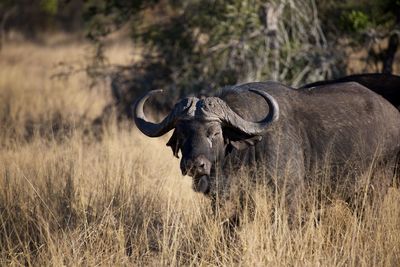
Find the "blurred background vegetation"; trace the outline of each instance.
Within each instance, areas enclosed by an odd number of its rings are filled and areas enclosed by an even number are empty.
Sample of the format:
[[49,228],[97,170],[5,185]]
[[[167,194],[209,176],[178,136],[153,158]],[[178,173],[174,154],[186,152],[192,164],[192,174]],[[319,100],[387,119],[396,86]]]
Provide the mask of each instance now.
[[[342,193],[327,185],[328,177],[309,189],[299,211],[306,219],[299,229],[289,229],[281,196],[260,184],[248,191],[254,201],[242,201],[235,192],[225,209],[214,215],[209,200],[191,189],[192,180],[179,172],[179,162],[165,145],[168,137],[151,139],[136,131],[128,117],[135,98],[147,90],[165,88],[170,90],[154,102],[159,117],[181,96],[189,94],[212,94],[222,86],[249,81],[275,80],[297,87],[305,83],[361,72],[385,72],[400,73],[399,40],[399,1],[375,0],[268,0],[213,0],[107,0],[0,0],[0,266],[305,266],[400,266],[400,192],[397,187],[390,191],[382,202],[367,193],[371,181],[382,181],[387,174],[372,172],[361,177],[357,184],[363,189],[356,196],[363,205],[352,211],[349,205],[335,196]],[[240,227],[233,236],[224,230],[225,218],[238,207],[243,210]],[[245,171],[236,174],[245,184],[252,180]],[[330,170],[321,169],[321,174],[330,175]],[[251,209],[245,203],[257,203]]]
[[[44,34],[59,32],[70,33],[90,41],[93,45],[90,64],[84,70],[95,80],[110,77],[112,93],[120,115],[129,117],[131,104],[137,96],[145,91],[158,88],[172,89],[166,102],[160,101],[160,109],[170,107],[178,97],[192,93],[208,94],[225,85],[251,81],[277,80],[295,87],[305,83],[325,79],[331,79],[358,72],[374,72],[399,73],[396,55],[399,46],[400,23],[400,0],[327,0],[323,1],[307,0],[192,0],[183,1],[169,0],[86,0],[0,0],[0,44],[6,42],[11,32],[19,32],[26,38],[39,43]],[[118,32],[132,40],[132,45],[140,49],[141,60],[128,65],[111,65],[105,54],[105,44],[110,37]]]

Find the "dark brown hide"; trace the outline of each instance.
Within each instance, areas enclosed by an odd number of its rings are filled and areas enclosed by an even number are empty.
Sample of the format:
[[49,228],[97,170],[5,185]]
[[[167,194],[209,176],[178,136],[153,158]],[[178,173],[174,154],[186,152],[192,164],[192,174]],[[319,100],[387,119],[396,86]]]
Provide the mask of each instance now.
[[[178,120],[172,137],[169,143],[175,155],[182,151],[181,168],[183,173],[188,173],[193,177],[195,190],[207,194],[215,192],[215,178],[217,172],[222,178],[222,184],[228,186],[230,182],[229,177],[232,171],[243,166],[252,166],[265,173],[254,177],[272,177],[276,188],[286,188],[287,200],[295,206],[304,186],[312,175],[320,169],[328,167],[334,171],[332,182],[341,183],[339,175],[350,171],[365,172],[372,162],[395,158],[400,149],[400,112],[384,98],[356,82],[325,83],[307,86],[297,90],[275,82],[265,82],[263,83],[251,83],[225,88],[217,97],[239,116],[248,122],[260,122],[271,112],[265,98],[249,90],[255,90],[267,92],[279,106],[279,118],[266,127],[264,132],[256,134],[246,133],[221,120],[208,121],[207,119],[194,117]],[[193,167],[201,171],[192,171]]]
[[400,76],[393,75],[389,74],[375,73],[370,74],[360,74],[348,76],[333,80],[324,81],[320,81],[308,84],[301,87],[301,89],[309,88],[324,85],[346,82],[356,82],[364,86],[385,98],[387,100],[400,110]]

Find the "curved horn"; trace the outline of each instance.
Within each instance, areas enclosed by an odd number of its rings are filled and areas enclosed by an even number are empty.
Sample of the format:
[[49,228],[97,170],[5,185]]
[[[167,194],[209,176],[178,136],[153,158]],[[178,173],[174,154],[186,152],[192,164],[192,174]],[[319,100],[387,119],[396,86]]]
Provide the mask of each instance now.
[[253,122],[245,120],[241,117],[228,106],[227,110],[226,119],[225,117],[226,122],[243,132],[250,135],[257,135],[261,134],[268,128],[270,124],[279,119],[279,106],[277,102],[271,95],[264,91],[255,89],[249,89],[249,91],[253,92],[263,97],[266,101],[269,107],[269,112],[266,118],[259,122]]
[[163,92],[163,89],[159,89],[157,90],[153,90],[149,92],[142,97],[138,99],[135,105],[134,112],[134,118],[136,125],[141,132],[146,135],[150,137],[158,137],[163,135],[174,128],[176,123],[177,119],[184,114],[196,103],[198,99],[193,97],[183,99],[177,103],[169,114],[159,123],[154,123],[149,121],[144,113],[144,105],[147,99],[151,96],[155,94]]
[[134,118],[137,128],[144,134],[150,137],[158,137],[163,135],[169,131],[174,128],[174,119],[171,115],[173,112],[170,113],[162,122],[158,123],[153,123],[149,121],[144,113],[144,105],[148,98],[153,95],[159,93],[163,92],[162,88],[157,90],[153,90],[149,92],[142,97],[138,99],[135,105],[134,112]]

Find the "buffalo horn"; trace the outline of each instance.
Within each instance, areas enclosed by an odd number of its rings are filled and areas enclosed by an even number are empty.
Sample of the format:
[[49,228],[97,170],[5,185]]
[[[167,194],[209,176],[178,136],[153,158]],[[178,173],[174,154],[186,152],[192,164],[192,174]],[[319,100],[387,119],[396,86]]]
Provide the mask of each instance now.
[[163,92],[162,88],[157,90],[153,90],[149,92],[138,100],[135,105],[134,112],[134,118],[136,125],[141,132],[146,135],[150,137],[158,137],[163,135],[169,131],[174,128],[175,124],[174,112],[172,110],[169,115],[163,119],[163,121],[159,123],[154,123],[149,121],[144,113],[144,105],[147,99],[151,96],[155,94]]
[[149,121],[144,113],[144,105],[147,99],[151,96],[157,93],[163,92],[162,88],[157,90],[153,90],[149,92],[138,100],[135,105],[134,112],[134,118],[136,125],[141,132],[150,137],[158,137],[163,135],[174,128],[178,119],[186,116],[190,116],[195,108],[198,98],[194,97],[188,97],[183,99],[178,102],[167,116],[159,123],[154,123]]
[[265,119],[259,122],[253,122],[245,120],[241,117],[238,114],[228,107],[226,119],[226,124],[227,123],[245,133],[251,135],[259,135],[263,133],[268,127],[268,126],[279,118],[279,106],[277,102],[271,95],[264,91],[255,89],[249,89],[249,91],[253,92],[263,97],[266,101],[269,107],[269,112]]

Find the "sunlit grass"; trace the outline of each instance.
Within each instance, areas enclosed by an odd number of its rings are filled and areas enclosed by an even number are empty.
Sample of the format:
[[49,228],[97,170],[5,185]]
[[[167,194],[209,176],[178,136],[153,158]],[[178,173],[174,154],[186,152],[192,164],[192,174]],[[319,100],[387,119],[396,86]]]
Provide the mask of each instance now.
[[[59,61],[70,63],[85,59],[86,45],[73,44],[62,47],[40,47],[26,44],[15,47],[6,47],[1,53],[0,66],[0,265],[66,266],[170,265],[315,266],[399,266],[400,259],[400,191],[392,187],[382,200],[361,201],[362,209],[354,209],[340,199],[319,200],[318,186],[311,187],[303,197],[305,209],[300,211],[303,220],[300,226],[292,227],[288,224],[286,210],[270,189],[262,185],[245,184],[249,189],[245,197],[249,199],[240,210],[240,226],[228,232],[226,220],[232,212],[238,210],[235,192],[231,192],[231,201],[215,214],[211,210],[210,201],[192,190],[190,178],[180,175],[179,162],[165,145],[167,138],[150,139],[133,129],[129,122],[118,126],[113,119],[103,126],[103,136],[99,140],[91,134],[88,122],[100,114],[104,106],[110,101],[107,81],[92,89],[87,88],[90,82],[84,73],[78,73],[66,79],[51,79]],[[52,128],[58,119],[70,127],[67,132],[59,132],[66,137],[59,139],[49,131],[40,132],[40,128]],[[129,50],[113,49],[119,61]],[[238,175],[240,181],[248,181],[244,173]],[[27,127],[31,122],[35,126]]]

